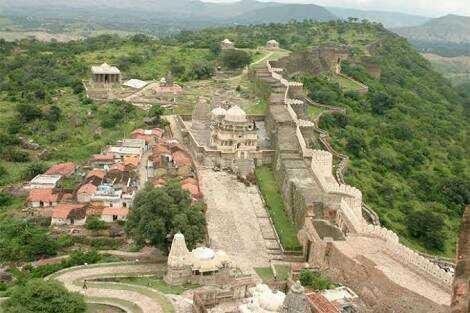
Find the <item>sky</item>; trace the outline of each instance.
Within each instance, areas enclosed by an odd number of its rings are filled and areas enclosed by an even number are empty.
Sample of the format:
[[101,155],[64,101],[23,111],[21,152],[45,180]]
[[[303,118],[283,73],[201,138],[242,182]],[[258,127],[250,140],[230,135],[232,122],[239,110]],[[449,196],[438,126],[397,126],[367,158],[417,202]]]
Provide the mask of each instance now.
[[[442,16],[450,13],[462,15],[470,16],[470,0],[272,0],[276,2],[297,3],[311,3],[323,6],[333,6],[369,10],[394,11],[428,16],[435,17]],[[236,0],[202,0],[209,2],[231,2]],[[261,1],[271,1],[269,0],[258,0]]]

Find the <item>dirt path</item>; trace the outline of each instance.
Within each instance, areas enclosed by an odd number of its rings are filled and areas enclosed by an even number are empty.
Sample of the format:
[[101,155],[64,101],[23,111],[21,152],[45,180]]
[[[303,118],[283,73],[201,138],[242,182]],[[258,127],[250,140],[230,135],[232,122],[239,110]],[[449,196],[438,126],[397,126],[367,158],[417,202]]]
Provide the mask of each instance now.
[[118,289],[119,284],[114,285],[110,284],[108,288],[96,288],[92,282],[88,282],[88,287],[85,291],[82,287],[85,279],[92,279],[96,277],[112,277],[119,274],[125,273],[131,276],[141,274],[151,274],[161,270],[161,266],[149,264],[138,264],[116,265],[111,264],[108,266],[92,266],[88,267],[82,266],[65,270],[54,275],[53,278],[62,283],[69,291],[82,293],[88,298],[101,298],[112,302],[112,299],[118,299],[132,303],[144,313],[157,313],[164,312],[160,303],[152,297],[136,290]]

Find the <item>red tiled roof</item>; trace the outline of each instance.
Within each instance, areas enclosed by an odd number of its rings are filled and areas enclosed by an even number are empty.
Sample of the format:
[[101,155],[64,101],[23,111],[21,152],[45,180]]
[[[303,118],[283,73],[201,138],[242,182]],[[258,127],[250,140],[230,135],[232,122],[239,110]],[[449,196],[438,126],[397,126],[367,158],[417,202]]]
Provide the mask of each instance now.
[[334,304],[330,302],[322,295],[318,293],[313,292],[306,294],[306,295],[310,305],[312,308],[313,312],[318,313],[340,313],[340,311]]
[[173,151],[172,155],[174,162],[175,160],[176,165],[181,166],[191,165],[192,164],[192,160],[190,156],[187,152],[180,150],[178,150],[174,152]]
[[60,204],[54,208],[52,214],[52,218],[54,218],[67,219],[71,213],[75,210],[83,209],[85,205],[81,204],[77,204],[63,203],[61,204]]
[[103,179],[105,176],[105,171],[101,169],[94,169],[90,171],[89,171],[87,175],[86,174],[86,179],[90,178],[91,177],[97,177],[101,179]]
[[29,202],[41,202],[39,201],[46,202],[56,202],[58,199],[58,195],[56,192],[55,194],[53,189],[32,189],[29,194],[28,199]]
[[136,134],[131,134],[131,138],[134,139],[139,139],[143,140],[147,143],[153,142],[154,136],[150,135],[147,135],[138,133]]
[[128,215],[129,211],[129,209],[128,208],[116,207],[104,207],[101,215],[111,215],[122,216],[126,217]]
[[109,153],[107,154],[97,154],[93,155],[92,160],[93,161],[113,161],[114,159],[114,155]]
[[75,172],[76,166],[73,162],[69,162],[65,163],[62,163],[56,164],[50,167],[45,173],[47,175],[56,175],[69,176],[73,174]]
[[109,169],[111,170],[109,171],[113,170],[116,170],[122,172],[126,171],[125,170],[125,165],[122,163],[116,163],[112,165],[111,165]]
[[83,185],[78,189],[77,194],[86,194],[91,195],[95,193],[97,189],[97,188],[94,184],[90,183],[87,183]]
[[140,157],[138,156],[125,156],[123,160],[124,166],[137,167],[139,165],[140,161]]
[[153,154],[158,156],[165,153],[170,153],[170,151],[168,147],[164,144],[162,143],[158,143],[152,148]]

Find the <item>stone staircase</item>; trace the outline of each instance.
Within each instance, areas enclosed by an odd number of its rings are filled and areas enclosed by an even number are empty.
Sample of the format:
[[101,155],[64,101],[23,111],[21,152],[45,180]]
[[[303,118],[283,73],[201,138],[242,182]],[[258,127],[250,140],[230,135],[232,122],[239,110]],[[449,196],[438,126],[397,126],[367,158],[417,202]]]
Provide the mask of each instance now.
[[238,174],[242,177],[247,177],[247,175],[253,172],[255,167],[254,164],[253,160],[245,159],[243,160],[239,160],[237,165],[238,169]]

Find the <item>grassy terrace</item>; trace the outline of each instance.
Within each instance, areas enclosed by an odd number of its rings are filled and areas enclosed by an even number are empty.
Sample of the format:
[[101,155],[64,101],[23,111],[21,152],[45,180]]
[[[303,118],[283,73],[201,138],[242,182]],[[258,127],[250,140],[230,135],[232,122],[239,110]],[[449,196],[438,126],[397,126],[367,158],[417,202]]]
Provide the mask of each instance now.
[[[261,267],[259,268],[255,268],[255,271],[260,278],[261,278],[264,283],[268,282],[274,279],[274,275],[272,271],[271,267]],[[287,280],[289,276],[289,266],[285,265],[276,265],[274,266],[277,272],[277,279],[280,280]]]
[[258,184],[267,206],[268,211],[270,215],[280,239],[282,245],[285,250],[300,250],[301,247],[297,239],[297,230],[293,224],[289,219],[285,211],[282,196],[278,187],[273,173],[271,168],[267,166],[257,167],[255,172]]

